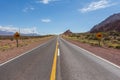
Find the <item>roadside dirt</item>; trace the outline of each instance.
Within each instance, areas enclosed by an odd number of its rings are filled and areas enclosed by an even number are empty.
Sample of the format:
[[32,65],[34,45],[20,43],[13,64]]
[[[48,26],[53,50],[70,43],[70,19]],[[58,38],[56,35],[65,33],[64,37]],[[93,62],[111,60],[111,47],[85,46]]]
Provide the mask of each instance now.
[[75,41],[67,39],[66,40],[76,45],[89,51],[95,54],[96,55],[97,55],[105,59],[107,59],[107,60],[120,66],[120,50],[118,49],[109,48],[101,47],[92,46],[88,44],[79,42],[80,41]]
[[[25,46],[20,47],[16,48],[18,47],[14,47],[13,49],[11,49],[4,51],[0,51],[0,64],[6,61],[19,55],[32,49],[47,41],[51,39],[53,37],[48,37],[50,38],[42,38],[38,41],[35,41]],[[17,43],[12,43],[15,44]]]

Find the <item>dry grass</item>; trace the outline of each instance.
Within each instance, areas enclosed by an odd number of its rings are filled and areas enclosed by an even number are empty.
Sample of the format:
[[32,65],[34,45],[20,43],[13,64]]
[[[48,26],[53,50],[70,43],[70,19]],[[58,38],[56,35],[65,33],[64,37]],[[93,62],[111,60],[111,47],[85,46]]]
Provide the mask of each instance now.
[[[13,40],[6,39],[4,40],[0,40],[0,50],[1,52],[9,50],[16,48],[16,40],[15,39]],[[36,38],[22,39],[17,40],[20,42],[18,44],[20,45],[17,47],[22,47],[26,46],[30,44],[32,44],[36,42],[37,42],[51,38],[51,35],[50,37],[46,37]]]

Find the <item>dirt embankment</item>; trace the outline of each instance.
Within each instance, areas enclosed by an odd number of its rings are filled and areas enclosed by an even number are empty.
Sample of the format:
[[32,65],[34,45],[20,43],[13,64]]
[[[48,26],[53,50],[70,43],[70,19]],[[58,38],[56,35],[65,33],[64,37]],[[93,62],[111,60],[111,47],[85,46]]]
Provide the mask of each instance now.
[[[54,37],[44,37],[46,38],[33,39],[34,40],[29,39],[24,42],[20,41],[19,41],[21,45],[22,43],[22,46],[19,46],[17,49],[16,44],[16,42],[12,41],[14,42],[8,41],[10,40],[3,41],[2,46],[3,44],[2,48],[4,45],[4,43],[9,43],[10,44],[15,45],[14,47],[13,45],[13,47],[6,50],[0,51],[0,63],[2,63],[6,61],[19,55],[27,51],[32,49],[33,48],[34,48],[47,41],[53,38]],[[23,45],[24,43],[28,45]],[[6,45],[7,44],[5,44],[5,45]]]
[[114,63],[120,66],[120,50],[118,49],[109,48],[101,47],[92,46],[88,44],[79,42],[80,41],[69,40],[71,39],[64,39],[74,44],[87,50],[95,54],[96,55],[100,56],[101,57],[108,60],[109,61]]

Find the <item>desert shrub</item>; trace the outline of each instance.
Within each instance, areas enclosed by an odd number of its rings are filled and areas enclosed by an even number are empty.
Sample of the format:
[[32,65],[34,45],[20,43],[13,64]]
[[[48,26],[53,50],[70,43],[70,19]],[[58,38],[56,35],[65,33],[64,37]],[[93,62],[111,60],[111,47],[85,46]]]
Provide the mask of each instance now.
[[115,46],[109,45],[108,44],[108,48],[113,48]]
[[98,40],[95,36],[91,36],[87,39],[92,40]]
[[107,46],[110,48],[120,49],[120,45],[116,44],[111,44]]
[[24,40],[25,39],[29,39],[29,37],[25,36],[26,37],[22,37],[20,38]]
[[85,37],[85,39],[92,40],[98,40],[95,35],[96,34],[87,34]]
[[76,34],[71,34],[70,37],[76,37]]
[[120,36],[120,33],[116,31],[110,31],[108,34],[111,36]]
[[81,35],[76,35],[77,38],[81,37],[79,36]]
[[112,40],[112,43],[118,43],[118,41],[116,40]]
[[11,38],[9,39],[12,41],[15,39]]
[[109,41],[111,39],[109,37],[105,37],[104,40]]
[[92,46],[99,46],[98,43],[92,42],[88,43]]
[[19,44],[19,47],[23,47],[25,45],[23,44]]
[[7,45],[0,47],[0,50],[3,51],[8,50],[10,47]]
[[117,49],[120,49],[120,45],[118,45],[114,47]]
[[25,46],[29,44],[27,43],[24,44]]
[[84,43],[86,43],[86,40],[79,39],[78,41]]
[[88,34],[84,37],[87,39],[92,35]]
[[119,41],[120,41],[120,37],[119,37],[117,38],[115,39]]
[[90,43],[91,46],[94,46],[94,43]]
[[87,42],[83,40],[84,41],[80,41],[83,43],[87,43]]

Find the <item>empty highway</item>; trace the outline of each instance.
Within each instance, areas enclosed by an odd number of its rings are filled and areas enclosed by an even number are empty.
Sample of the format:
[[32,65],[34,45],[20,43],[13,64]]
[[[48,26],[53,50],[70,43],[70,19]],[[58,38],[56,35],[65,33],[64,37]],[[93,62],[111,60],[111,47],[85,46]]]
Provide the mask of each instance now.
[[4,64],[1,64],[0,67],[0,80],[50,80],[52,68],[54,65],[53,66],[54,59],[54,55],[56,51],[56,42],[58,41],[59,46],[58,44],[57,58],[56,65],[57,65],[56,72],[56,79],[54,80],[120,80],[120,68],[117,67],[105,61],[98,58],[87,51],[86,51],[81,48],[74,45],[59,37],[55,37],[47,42],[42,44],[38,47],[37,48],[32,50],[17,58]]

